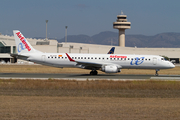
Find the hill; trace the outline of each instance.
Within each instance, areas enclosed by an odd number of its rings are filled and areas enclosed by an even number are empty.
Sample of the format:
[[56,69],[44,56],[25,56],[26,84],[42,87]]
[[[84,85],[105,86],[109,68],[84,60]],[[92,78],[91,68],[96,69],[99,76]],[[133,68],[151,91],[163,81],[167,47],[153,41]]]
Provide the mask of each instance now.
[[[180,46],[180,33],[162,33],[153,36],[137,35],[126,35],[126,47],[144,47],[155,48],[159,47],[170,48],[179,48]],[[93,44],[110,45],[117,46],[118,44],[118,33],[109,31],[106,31],[92,36],[84,35],[69,35],[67,36],[67,40],[68,42],[83,43]],[[65,38],[61,38],[63,39],[58,39],[58,42],[64,42],[65,40]]]

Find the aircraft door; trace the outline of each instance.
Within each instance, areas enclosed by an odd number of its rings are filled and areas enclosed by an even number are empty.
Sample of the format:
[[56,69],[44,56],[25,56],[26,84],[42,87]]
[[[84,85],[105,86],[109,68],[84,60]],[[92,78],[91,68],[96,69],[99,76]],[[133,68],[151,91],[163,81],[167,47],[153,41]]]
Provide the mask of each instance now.
[[44,62],[46,59],[46,55],[42,55],[41,60]]
[[157,63],[157,58],[155,57],[153,57],[153,65],[156,65]]

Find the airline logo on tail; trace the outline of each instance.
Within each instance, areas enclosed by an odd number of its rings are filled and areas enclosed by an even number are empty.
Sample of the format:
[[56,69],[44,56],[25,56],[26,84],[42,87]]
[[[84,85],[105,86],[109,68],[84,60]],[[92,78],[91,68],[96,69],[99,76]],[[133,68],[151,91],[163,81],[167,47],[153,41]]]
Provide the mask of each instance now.
[[[16,34],[21,41],[21,42],[23,42],[19,44],[19,46],[22,49],[19,51],[19,48],[18,49],[19,53],[21,50],[24,50],[26,48],[28,51],[31,51],[31,49],[27,43],[25,38],[24,38],[20,32],[18,32]],[[25,48],[23,46],[25,46]],[[22,44],[22,43],[24,43]],[[24,45],[23,45],[24,44]],[[20,46],[21,46],[21,47]]]
[[106,54],[114,54],[115,47],[112,47],[108,53]]
[[18,46],[18,52],[20,52],[25,49],[25,45],[23,43],[19,43]]

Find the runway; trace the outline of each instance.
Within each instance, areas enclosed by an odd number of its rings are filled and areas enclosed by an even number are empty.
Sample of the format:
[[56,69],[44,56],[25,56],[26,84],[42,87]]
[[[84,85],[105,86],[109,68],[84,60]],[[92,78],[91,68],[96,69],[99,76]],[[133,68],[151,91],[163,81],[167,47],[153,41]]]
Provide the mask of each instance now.
[[153,75],[141,75],[119,74],[100,74],[96,75],[82,74],[53,74],[31,73],[0,73],[0,78],[3,79],[28,79],[26,78],[31,79],[57,79],[80,80],[147,80],[151,79],[170,80],[180,80],[180,75],[161,75],[157,76]]

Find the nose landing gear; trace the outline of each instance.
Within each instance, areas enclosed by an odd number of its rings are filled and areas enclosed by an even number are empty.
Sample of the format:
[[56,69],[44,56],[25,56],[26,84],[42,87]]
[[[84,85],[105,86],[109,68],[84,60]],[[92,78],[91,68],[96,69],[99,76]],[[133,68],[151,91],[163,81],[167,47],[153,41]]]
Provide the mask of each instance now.
[[156,70],[155,76],[158,76],[159,75],[158,72],[159,71],[161,70],[157,69]]

